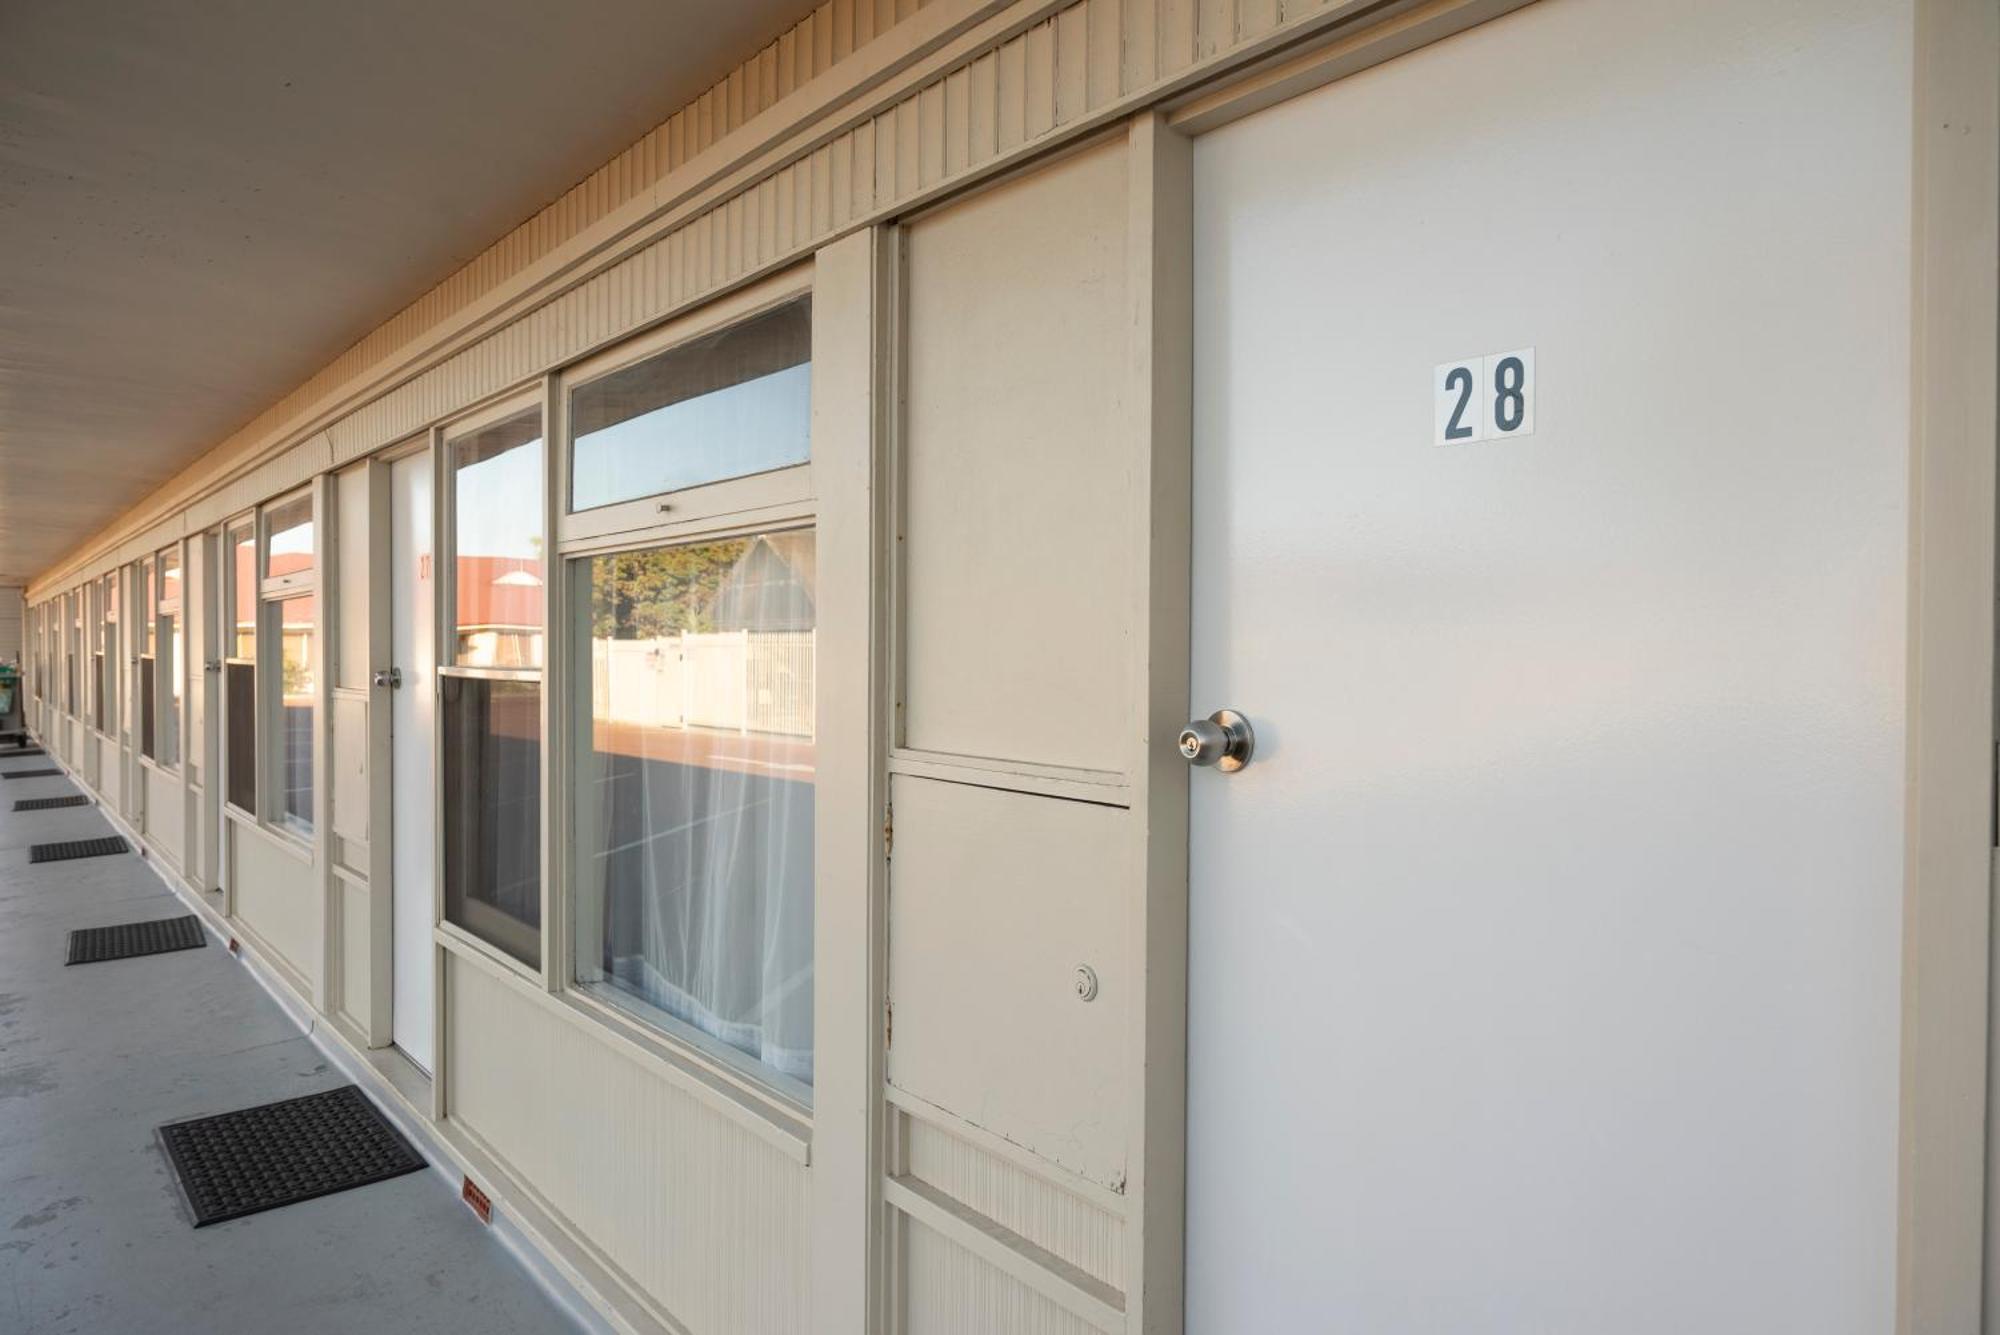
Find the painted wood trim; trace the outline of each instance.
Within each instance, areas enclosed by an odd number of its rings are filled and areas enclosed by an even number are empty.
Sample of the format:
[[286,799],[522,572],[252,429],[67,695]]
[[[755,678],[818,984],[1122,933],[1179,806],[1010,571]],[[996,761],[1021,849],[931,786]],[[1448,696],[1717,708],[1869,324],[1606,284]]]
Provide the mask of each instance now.
[[1982,1305],[1988,1271],[1988,1071],[1993,773],[1996,376],[2000,298],[2000,10],[1981,0],[1919,0],[1914,9],[1909,628],[1897,1330],[1904,1335],[1996,1328],[2000,1313]]

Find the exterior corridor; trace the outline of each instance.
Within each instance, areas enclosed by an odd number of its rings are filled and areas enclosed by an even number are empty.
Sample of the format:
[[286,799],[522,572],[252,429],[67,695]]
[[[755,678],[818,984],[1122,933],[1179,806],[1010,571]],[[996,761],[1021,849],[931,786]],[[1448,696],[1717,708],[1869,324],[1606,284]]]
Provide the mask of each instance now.
[[[16,800],[78,792],[67,776],[0,780],[0,1330],[12,1335],[118,1335],[165,1331],[317,1333],[367,1331],[538,1333],[576,1328],[433,1173],[418,1173],[198,1230],[191,1225],[154,1129],[164,1123],[314,1092],[347,1080],[212,933],[204,948],[66,968],[64,943],[71,929],[176,916],[188,909],[135,853],[30,866],[29,844],[110,835],[113,828],[94,806],[14,814]],[[0,757],[0,774],[54,767],[44,755]]]

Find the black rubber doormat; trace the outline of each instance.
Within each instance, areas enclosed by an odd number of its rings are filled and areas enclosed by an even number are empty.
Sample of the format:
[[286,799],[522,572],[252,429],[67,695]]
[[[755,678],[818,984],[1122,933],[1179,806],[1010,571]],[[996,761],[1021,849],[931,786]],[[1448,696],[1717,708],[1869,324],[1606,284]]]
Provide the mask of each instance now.
[[205,944],[205,937],[198,916],[190,914],[174,918],[118,924],[101,927],[73,930],[69,935],[66,965],[86,964],[198,948]]
[[44,749],[39,747],[0,748],[0,759],[15,757],[23,757],[45,755]]
[[34,777],[53,777],[62,775],[63,771],[58,768],[51,767],[12,771],[0,773],[0,777],[10,780]]
[[67,796],[25,799],[19,799],[14,804],[12,810],[17,813],[78,807],[89,805],[90,799],[82,795],[71,795]]
[[128,853],[130,847],[120,835],[88,839],[30,845],[30,863],[34,864]]
[[198,1228],[392,1178],[425,1168],[425,1161],[355,1085],[223,1114],[164,1125],[157,1130]]

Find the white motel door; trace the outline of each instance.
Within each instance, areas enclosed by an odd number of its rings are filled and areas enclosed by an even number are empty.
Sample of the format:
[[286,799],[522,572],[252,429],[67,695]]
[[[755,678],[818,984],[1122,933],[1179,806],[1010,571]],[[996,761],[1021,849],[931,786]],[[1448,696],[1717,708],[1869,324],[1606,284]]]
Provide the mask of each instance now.
[[1187,1331],[1404,1335],[1691,1335],[1881,1332],[1894,1326],[1909,304],[1909,12],[1895,3],[1546,1],[1227,125],[1196,140],[1192,716],[1240,710],[1255,734],[1247,767],[1192,774]]
[[435,688],[432,460],[428,450],[396,460],[392,466],[391,529],[392,659],[401,682],[391,693],[393,812],[392,837],[392,1031],[395,1044],[414,1062],[429,1072],[434,1062],[435,949],[434,944],[434,692]]

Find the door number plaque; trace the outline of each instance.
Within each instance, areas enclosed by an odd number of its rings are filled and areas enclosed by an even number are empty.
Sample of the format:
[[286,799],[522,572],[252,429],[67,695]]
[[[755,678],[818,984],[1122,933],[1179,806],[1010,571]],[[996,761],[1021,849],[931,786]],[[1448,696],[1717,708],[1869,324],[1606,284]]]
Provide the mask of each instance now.
[[1453,445],[1532,435],[1534,428],[1534,348],[1504,353],[1471,357],[1440,364],[1434,370],[1434,445]]

